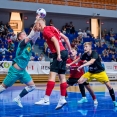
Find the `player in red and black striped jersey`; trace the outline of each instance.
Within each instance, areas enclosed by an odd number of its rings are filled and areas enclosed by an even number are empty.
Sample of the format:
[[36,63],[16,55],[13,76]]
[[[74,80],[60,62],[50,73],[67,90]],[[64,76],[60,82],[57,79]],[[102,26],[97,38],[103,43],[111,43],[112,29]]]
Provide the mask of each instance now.
[[[68,80],[67,81],[68,87],[71,86],[72,86],[77,83],[78,83],[78,81],[83,74],[84,74],[84,70],[82,68],[79,72],[78,69],[78,67],[82,65],[83,65],[84,61],[80,61],[76,63],[71,65],[70,68],[70,76]],[[98,104],[96,97],[94,93],[89,84],[89,83],[86,82],[82,84],[79,84],[79,88],[82,95],[82,99],[77,102],[80,103],[88,102],[87,98],[86,97],[84,85],[86,88],[90,93],[94,101],[94,104]],[[74,49],[72,49],[72,54],[71,54],[69,59],[67,59],[67,64],[69,64],[73,62],[74,60],[78,58],[77,55],[77,51]]]

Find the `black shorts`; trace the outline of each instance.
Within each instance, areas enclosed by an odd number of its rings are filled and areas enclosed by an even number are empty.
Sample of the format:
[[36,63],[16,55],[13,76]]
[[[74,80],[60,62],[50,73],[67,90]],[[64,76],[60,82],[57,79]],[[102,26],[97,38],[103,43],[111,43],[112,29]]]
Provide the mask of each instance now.
[[52,53],[52,59],[53,59],[50,63],[50,70],[51,72],[55,72],[59,74],[65,74],[66,70],[66,62],[68,58],[68,51],[66,50],[64,50],[60,52],[61,54],[62,61],[57,61],[57,53]]
[[[77,81],[81,78],[70,78],[67,80],[67,84],[71,86],[72,86],[77,83],[79,82]],[[88,82],[84,82],[83,85],[89,85],[89,83]]]

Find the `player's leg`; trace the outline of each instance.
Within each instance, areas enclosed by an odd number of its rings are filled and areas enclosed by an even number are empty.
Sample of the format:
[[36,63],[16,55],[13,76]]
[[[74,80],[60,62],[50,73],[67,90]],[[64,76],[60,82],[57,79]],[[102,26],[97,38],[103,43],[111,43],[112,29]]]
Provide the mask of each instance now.
[[91,81],[91,76],[90,78],[91,74],[90,72],[86,72],[86,73],[82,75],[80,79],[78,81],[79,84],[82,84],[87,81]]
[[60,92],[61,94],[58,104],[55,109],[57,109],[55,110],[62,108],[66,103],[67,105],[67,101],[65,100],[66,92],[67,85],[65,75],[65,70],[60,70],[58,76],[59,74],[59,79],[61,84],[60,85]]
[[92,98],[94,101],[94,105],[97,105],[98,103],[98,102],[94,93],[94,92],[88,82],[85,82],[83,83],[86,88],[89,92],[92,97]]
[[65,49],[65,51],[61,51],[61,56],[62,60],[63,61],[59,62],[58,67],[58,72],[59,78],[61,85],[60,83],[60,88],[61,96],[58,103],[57,107],[54,109],[59,109],[63,107],[67,102],[65,99],[66,92],[67,86],[65,74],[66,70],[66,62],[68,57],[68,53]]
[[20,78],[20,81],[25,84],[27,85],[16,98],[15,98],[12,100],[18,104],[18,106],[23,107],[21,103],[21,100],[20,99],[26,95],[30,92],[31,92],[35,89],[35,85],[31,77],[26,71],[22,71],[21,76],[22,74],[22,78]]
[[114,104],[114,106],[116,106],[117,108],[117,102],[116,102],[114,90],[111,85],[109,81],[105,83],[105,84],[109,91],[111,97]]
[[96,80],[104,84],[105,84],[109,91],[109,92],[114,104],[114,106],[117,106],[117,102],[116,102],[114,90],[110,84],[109,79],[105,71],[102,72],[95,75]]
[[1,93],[6,90],[6,89],[14,84],[17,80],[19,76],[19,71],[12,66],[9,68],[9,70],[7,75],[0,86],[0,93]]
[[84,84],[79,84],[79,88],[82,96],[82,98],[77,102],[80,103],[88,102],[88,101],[86,97],[85,89]]
[[49,79],[46,86],[46,89],[44,98],[37,102],[35,102],[35,104],[42,105],[49,105],[50,103],[49,98],[53,89],[55,85],[55,80],[57,73],[55,72],[50,72],[49,77]]
[[[67,81],[67,88],[74,85],[76,82],[77,84],[78,79],[76,78],[69,78]],[[66,89],[66,93],[65,97],[69,96],[67,95],[67,91]]]

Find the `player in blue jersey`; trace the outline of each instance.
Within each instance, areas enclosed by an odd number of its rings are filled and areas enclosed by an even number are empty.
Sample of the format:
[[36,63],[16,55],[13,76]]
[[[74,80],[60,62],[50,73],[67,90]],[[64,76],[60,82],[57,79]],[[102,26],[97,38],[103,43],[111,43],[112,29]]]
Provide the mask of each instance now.
[[13,61],[12,65],[9,69],[8,73],[6,77],[0,86],[0,93],[1,93],[7,89],[7,88],[11,86],[18,80],[20,80],[20,82],[25,84],[27,85],[17,97],[12,100],[18,104],[18,106],[23,107],[21,103],[21,100],[20,99],[30,92],[34,90],[35,89],[35,85],[31,77],[27,72],[25,69],[27,66],[31,56],[32,52],[32,46],[34,42],[35,42],[39,35],[39,32],[34,31],[34,29],[33,29],[28,36],[27,36],[25,32],[23,31],[19,33],[18,33],[17,37],[20,42],[19,41],[18,47],[16,52],[16,56]]

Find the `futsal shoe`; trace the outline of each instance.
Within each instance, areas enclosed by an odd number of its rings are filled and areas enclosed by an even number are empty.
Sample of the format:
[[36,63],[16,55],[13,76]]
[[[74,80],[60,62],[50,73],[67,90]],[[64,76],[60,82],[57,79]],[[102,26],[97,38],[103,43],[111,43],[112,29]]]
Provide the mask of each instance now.
[[94,101],[94,105],[98,105],[98,102],[96,98]]
[[23,108],[23,104],[22,106],[21,101],[20,99],[14,98],[13,101],[14,102],[20,107]]
[[115,107],[117,107],[117,102],[115,101],[113,101]]
[[60,99],[57,106],[56,106],[55,110],[61,109],[61,108],[67,104],[67,101],[63,98],[62,100],[60,97]]
[[82,97],[81,100],[78,101],[78,103],[83,103],[88,102],[88,101],[86,97]]
[[40,101],[34,103],[37,105],[50,105],[50,104],[49,100],[45,100],[43,97]]

